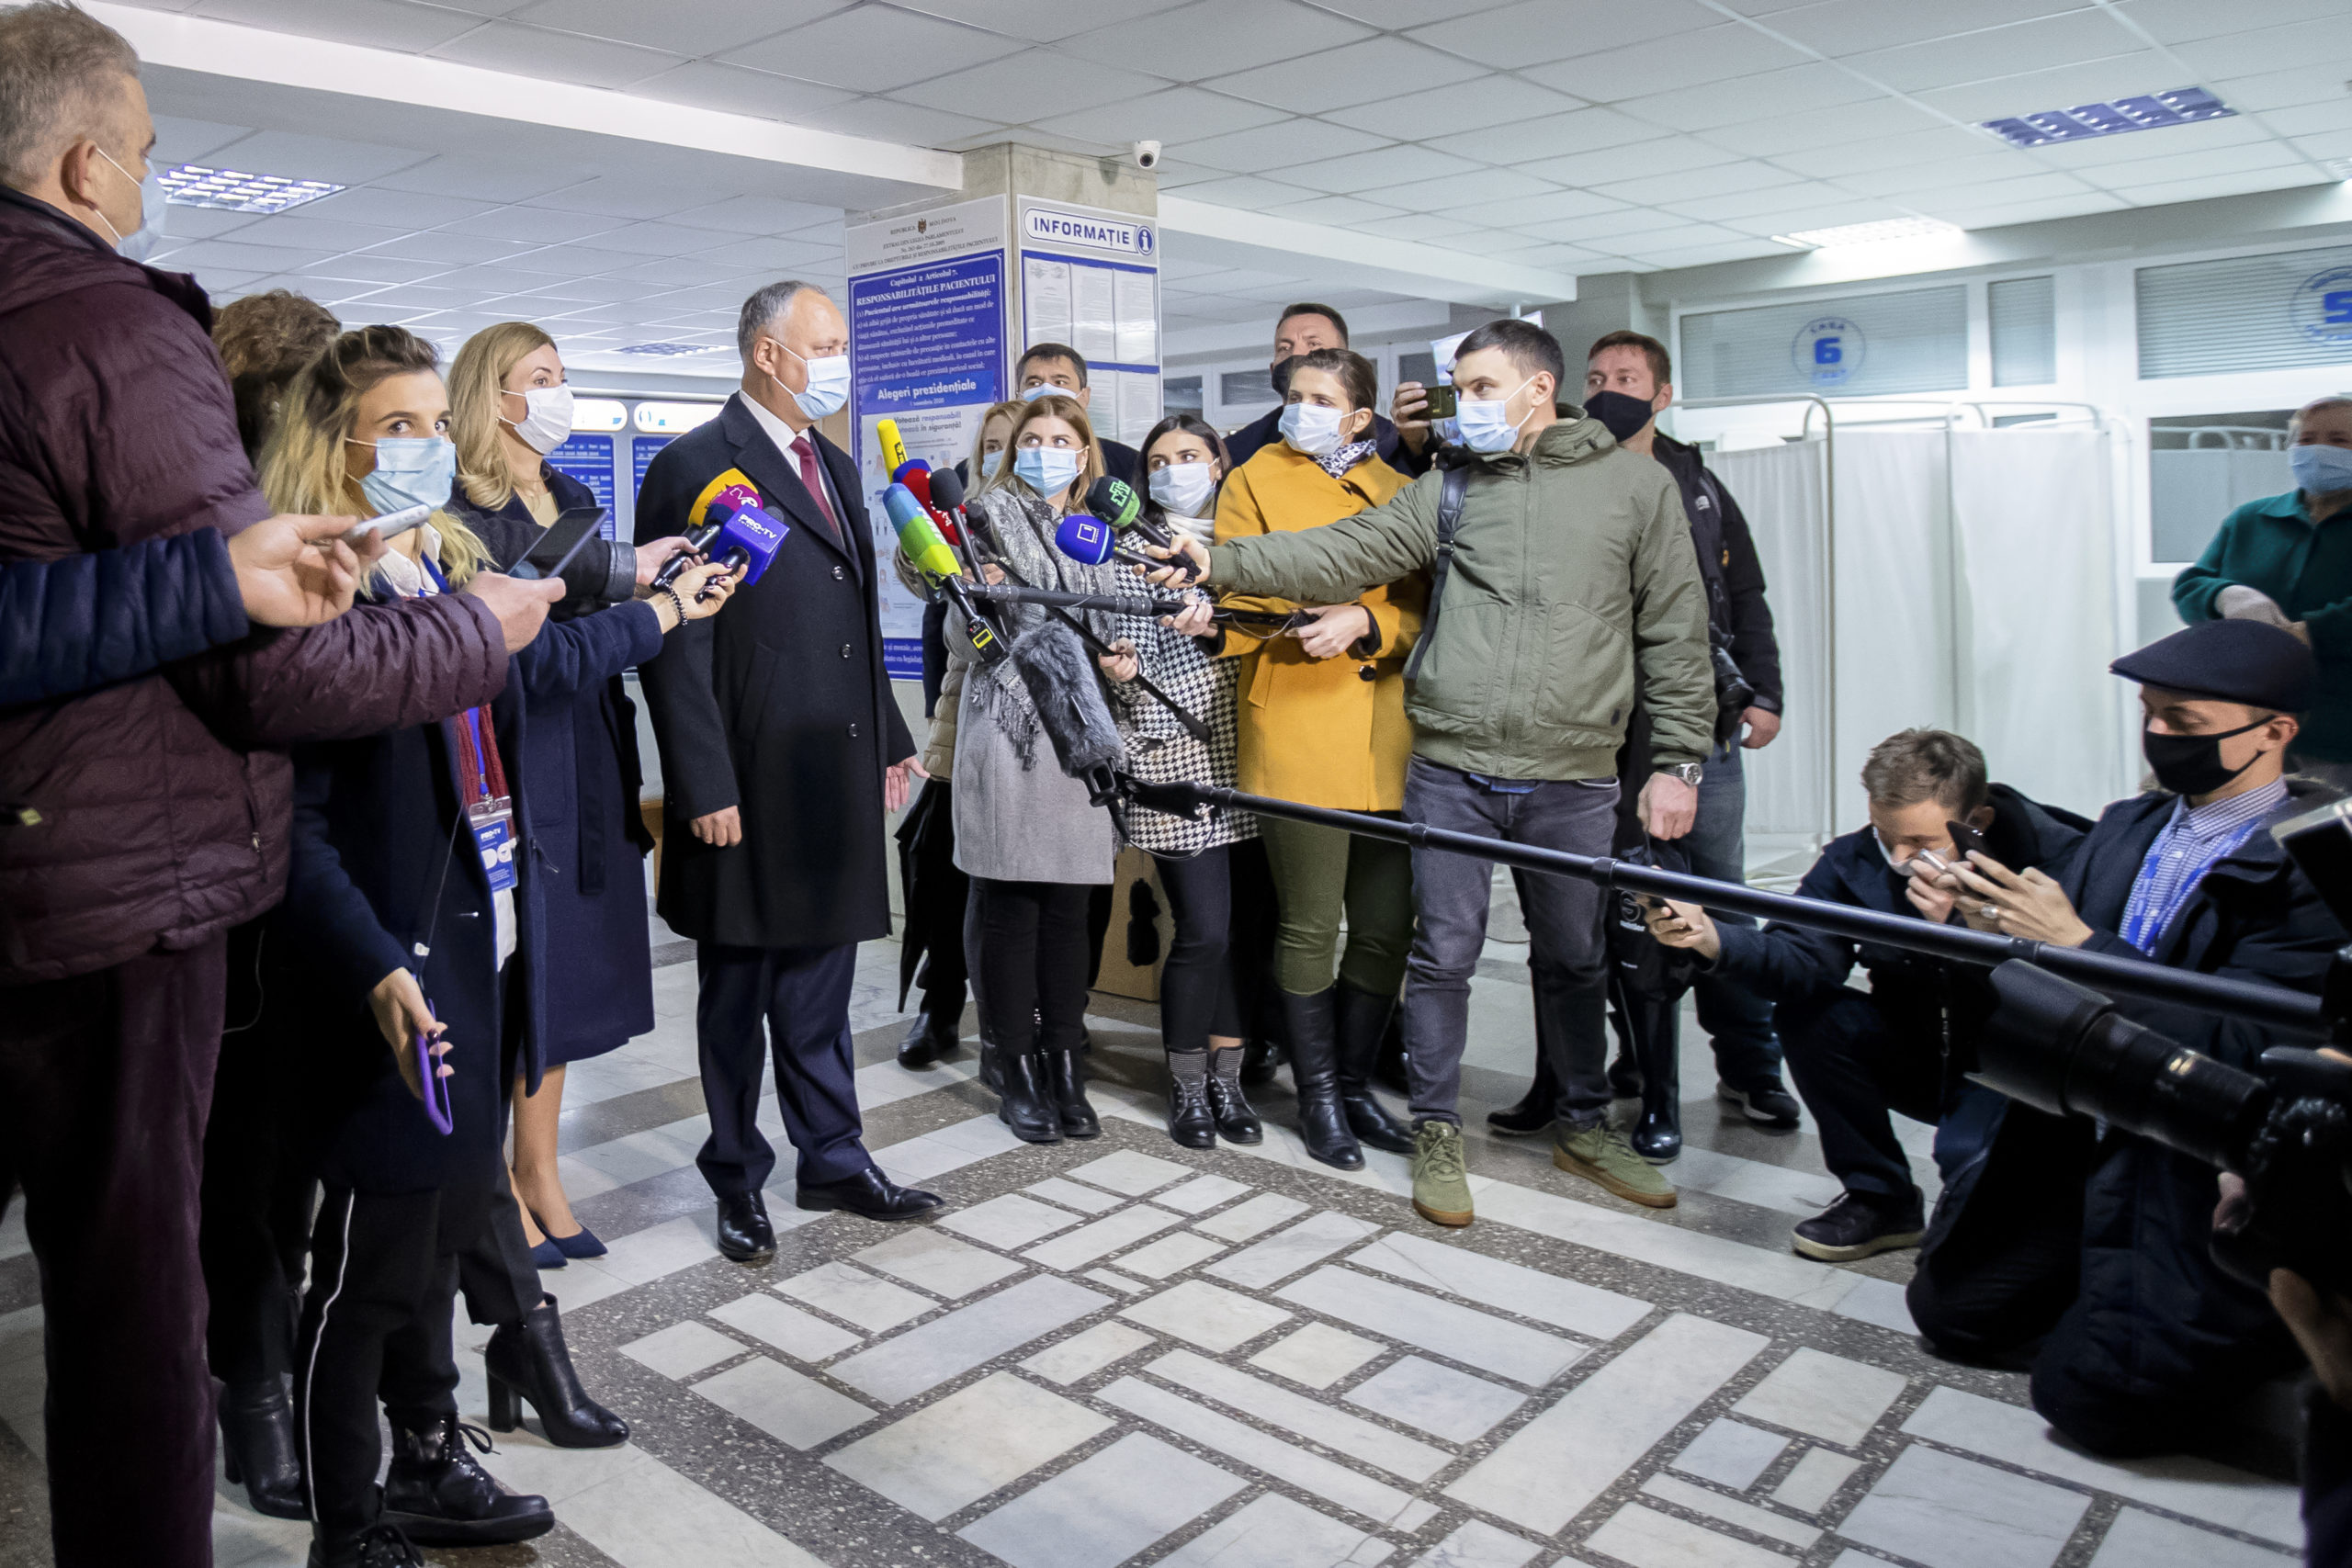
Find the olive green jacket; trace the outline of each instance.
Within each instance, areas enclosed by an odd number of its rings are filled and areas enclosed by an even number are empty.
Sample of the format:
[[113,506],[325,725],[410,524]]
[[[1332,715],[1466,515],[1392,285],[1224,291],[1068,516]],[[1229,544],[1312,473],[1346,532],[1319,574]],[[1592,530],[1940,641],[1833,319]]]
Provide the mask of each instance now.
[[[1419,756],[1439,765],[1501,779],[1576,780],[1611,777],[1636,695],[1648,712],[1657,765],[1703,761],[1710,750],[1716,705],[1708,642],[1706,593],[1673,476],[1660,464],[1620,449],[1600,423],[1573,409],[1540,434],[1530,453],[1475,457],[1449,580],[1422,635],[1428,650],[1405,699]],[[1220,588],[1315,604],[1342,603],[1434,564],[1442,471],[1430,471],[1385,504],[1322,526],[1214,546],[1209,581]]]

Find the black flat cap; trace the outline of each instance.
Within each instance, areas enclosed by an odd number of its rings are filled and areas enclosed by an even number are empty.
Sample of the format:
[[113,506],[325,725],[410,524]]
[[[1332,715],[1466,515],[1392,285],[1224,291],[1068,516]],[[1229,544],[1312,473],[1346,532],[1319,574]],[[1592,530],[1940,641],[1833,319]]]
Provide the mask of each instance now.
[[2294,715],[2306,710],[2315,695],[2318,673],[2312,651],[2292,633],[2265,622],[2242,619],[2221,619],[2197,623],[2110,663],[2112,673],[2145,685]]

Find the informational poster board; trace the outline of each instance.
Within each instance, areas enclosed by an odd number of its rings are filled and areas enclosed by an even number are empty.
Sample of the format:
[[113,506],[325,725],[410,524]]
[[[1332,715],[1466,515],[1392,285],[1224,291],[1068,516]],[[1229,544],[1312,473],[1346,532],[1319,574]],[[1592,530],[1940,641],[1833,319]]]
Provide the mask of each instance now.
[[1137,445],[1161,415],[1157,236],[1152,223],[1129,214],[1024,197],[1018,198],[1023,348],[1046,342],[1068,343],[1088,361],[1092,421],[1099,435]]
[[[883,419],[894,420],[910,457],[944,469],[967,457],[986,408],[1006,396],[1008,266],[1004,197],[993,197],[850,227],[845,232],[852,371],[853,454],[858,466],[877,558],[887,562],[897,543],[881,498],[892,477],[885,468],[876,427]],[[908,592],[891,570],[877,573],[887,668],[894,678],[920,679],[922,601]]]
[[607,514],[600,531],[607,540],[617,537],[617,519],[614,511],[616,491],[615,440],[611,434],[573,434],[548,454],[546,461],[557,471],[588,487]]
[[675,437],[639,435],[631,437],[632,500],[640,495],[649,468],[655,456]]

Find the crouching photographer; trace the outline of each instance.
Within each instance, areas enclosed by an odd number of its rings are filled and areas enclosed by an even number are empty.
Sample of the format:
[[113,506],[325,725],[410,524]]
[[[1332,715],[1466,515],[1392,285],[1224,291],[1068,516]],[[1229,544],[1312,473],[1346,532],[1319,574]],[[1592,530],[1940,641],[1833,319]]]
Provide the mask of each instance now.
[[[2098,1117],[2085,1180],[2065,1165],[2026,1169],[2006,1134],[1993,1145],[1982,1186],[2010,1196],[1982,1255],[1930,1245],[1909,1291],[1910,1307],[1928,1347],[1957,1359],[2030,1366],[2033,1405],[2061,1432],[2100,1454],[2123,1456],[2178,1450],[2255,1384],[2295,1367],[2296,1346],[2262,1290],[2216,1262],[2209,1239],[2215,1167],[2230,1140],[2170,1135],[2199,1104],[2195,1085],[2168,1079],[2135,1100],[2109,1097],[2097,1068],[2048,1043],[2059,1035],[2082,1043],[2106,1010],[2018,989],[2051,977],[2005,965],[1994,977],[2005,1003],[1986,1034],[1981,1077],[2028,1103]],[[1954,868],[1962,914],[1973,927],[2042,943],[2309,993],[2318,992],[2345,932],[2271,828],[2308,809],[2326,793],[2284,773],[2284,758],[2318,678],[2311,651],[2283,629],[2251,621],[2202,622],[2113,663],[2113,671],[2142,685],[2144,750],[2159,788],[2109,807],[2060,877],[2013,872],[1984,854]],[[2126,1038],[2139,1023],[2217,1063],[2254,1100],[2269,1092],[2251,1073],[2267,1047],[2291,1043],[2246,1012],[2223,1017],[2130,999],[2116,1004],[2110,1036]]]

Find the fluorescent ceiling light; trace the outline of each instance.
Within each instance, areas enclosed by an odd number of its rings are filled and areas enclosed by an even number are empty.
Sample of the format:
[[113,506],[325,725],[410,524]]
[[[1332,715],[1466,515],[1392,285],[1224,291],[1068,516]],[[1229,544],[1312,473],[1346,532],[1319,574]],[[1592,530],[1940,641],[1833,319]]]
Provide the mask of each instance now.
[[2016,147],[2030,148],[2232,117],[2236,114],[2205,88],[2190,86],[2151,95],[2037,112],[2019,117],[1983,122],[1983,127]]
[[277,213],[342,191],[344,185],[181,164],[159,174],[169,204],[263,214]]
[[1774,242],[1800,248],[1816,249],[1876,243],[1895,241],[1955,236],[1964,232],[1961,228],[1944,221],[1927,218],[1905,218],[1806,231],[1772,236]]

